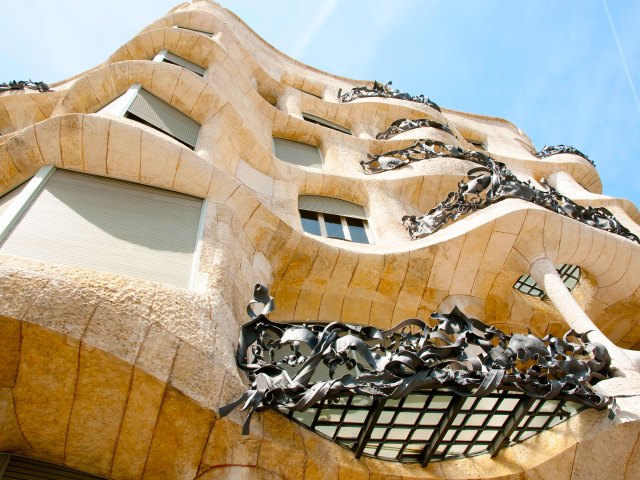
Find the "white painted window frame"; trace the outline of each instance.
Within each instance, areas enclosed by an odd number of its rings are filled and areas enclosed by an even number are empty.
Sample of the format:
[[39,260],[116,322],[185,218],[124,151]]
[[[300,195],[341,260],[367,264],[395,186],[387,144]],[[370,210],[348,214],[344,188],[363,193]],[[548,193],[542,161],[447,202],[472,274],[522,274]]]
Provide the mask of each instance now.
[[[157,62],[164,62],[167,56],[167,53],[169,53],[169,49],[162,49],[152,60],[152,61]],[[181,66],[181,68],[186,68],[186,69],[191,71],[204,78],[206,74],[208,69],[205,69],[194,63],[187,60],[183,58],[183,60],[185,60],[201,68],[205,71],[201,74],[192,70],[187,67]],[[174,54],[172,55],[179,56],[175,54]]]
[[97,112],[97,113],[122,117],[126,114],[131,105],[142,88],[141,84],[136,83],[131,85],[127,91],[121,96]]
[[[374,244],[374,240],[373,235],[369,227],[367,220],[359,218],[352,217],[348,217],[343,215],[338,215],[341,221],[342,230],[346,240],[353,242],[348,226],[347,222],[347,218],[361,221],[363,224],[366,236],[367,236],[368,244]],[[324,218],[324,213],[320,212],[314,212],[317,216],[319,224],[320,232],[322,237],[329,238],[328,235]]]
[[24,213],[29,207],[35,198],[41,191],[49,177],[52,175],[56,168],[55,166],[49,165],[40,169],[31,179],[27,181],[24,188],[15,198],[9,207],[0,218],[0,243],[2,243]]
[[[11,204],[7,209],[0,217],[0,244],[2,244],[8,235],[44,187],[47,181],[57,168],[51,164],[43,167],[29,180],[27,180],[25,187],[14,199]],[[202,199],[202,205],[196,238],[196,245],[192,262],[188,290],[192,291],[204,289],[202,283],[206,283],[206,278],[199,274],[199,270],[204,236],[207,207],[207,199]]]

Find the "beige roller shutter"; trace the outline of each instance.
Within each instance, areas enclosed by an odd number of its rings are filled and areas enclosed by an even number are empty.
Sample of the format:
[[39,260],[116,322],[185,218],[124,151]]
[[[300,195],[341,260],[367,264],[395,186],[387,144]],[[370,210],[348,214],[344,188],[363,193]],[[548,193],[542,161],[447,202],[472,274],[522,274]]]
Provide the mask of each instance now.
[[0,218],[4,212],[8,209],[12,202],[17,196],[21,192],[28,182],[26,182],[15,188],[1,197],[0,198]]
[[299,197],[299,209],[331,214],[339,215],[366,220],[365,212],[362,206],[346,201],[330,197],[311,195],[303,195]]
[[322,168],[322,158],[319,149],[314,146],[293,141],[274,137],[273,139],[275,156],[283,161],[297,165],[316,168]]
[[0,247],[0,253],[28,257],[61,264],[77,266],[188,287],[202,208],[202,200],[185,195],[131,183],[61,170],[56,170]]
[[189,117],[145,90],[140,88],[139,94],[135,97],[128,110],[131,113],[168,134],[180,140],[195,149],[200,129],[200,125]]
[[170,52],[167,52],[164,57],[167,62],[175,64],[183,67],[188,69],[201,76],[203,76],[205,72],[204,68],[185,59],[174,54]]

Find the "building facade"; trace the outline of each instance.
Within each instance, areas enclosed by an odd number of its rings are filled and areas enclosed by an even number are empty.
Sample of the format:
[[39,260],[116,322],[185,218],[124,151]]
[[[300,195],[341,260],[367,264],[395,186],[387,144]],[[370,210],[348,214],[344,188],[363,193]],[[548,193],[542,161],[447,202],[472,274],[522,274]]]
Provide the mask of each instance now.
[[[127,479],[303,479],[639,478],[640,474],[640,211],[626,200],[605,196],[595,165],[577,150],[561,146],[537,151],[525,133],[506,120],[450,110],[385,85],[339,77],[307,66],[274,49],[229,11],[208,0],[180,4],[122,46],[101,65],[55,85],[3,85],[0,100],[0,448],[0,478],[20,478],[16,472],[30,469],[35,478],[77,478],[59,465],[102,478]],[[316,344],[330,321],[346,326],[330,346],[334,370],[317,381],[336,394],[313,397],[313,381],[299,381],[293,370],[253,369],[248,363],[305,365],[313,355],[299,352]],[[415,388],[416,374],[433,370],[436,363],[449,370],[441,388]],[[270,333],[242,327],[261,312],[269,316]],[[262,356],[272,345],[291,346],[287,358]],[[429,353],[456,344],[455,360]],[[401,337],[409,343],[422,334],[414,349],[389,345]],[[412,357],[395,368],[379,361],[384,358]],[[254,403],[244,411],[232,408],[238,397]],[[427,422],[429,404],[439,414],[433,424]],[[495,357],[498,347],[510,363],[508,369]],[[315,400],[302,409],[301,392]],[[420,394],[426,397],[418,408],[409,406]],[[268,307],[246,306],[254,297]],[[368,369],[358,358],[371,356]],[[259,409],[245,425],[248,410]],[[445,408],[434,407],[446,395]]]

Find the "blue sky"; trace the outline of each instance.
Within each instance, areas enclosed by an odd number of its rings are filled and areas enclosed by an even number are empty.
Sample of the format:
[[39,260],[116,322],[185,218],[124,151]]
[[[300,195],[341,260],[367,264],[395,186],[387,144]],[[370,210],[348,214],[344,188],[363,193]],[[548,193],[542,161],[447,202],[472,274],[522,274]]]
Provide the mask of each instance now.
[[[363,79],[392,80],[395,87],[413,94],[424,93],[443,107],[506,118],[524,130],[538,147],[563,143],[575,146],[595,160],[607,195],[628,198],[640,206],[640,106],[631,86],[640,84],[640,2],[617,0],[566,0],[460,0],[456,1],[404,0],[389,1],[369,0],[259,0],[221,1],[267,41],[288,54],[315,67],[344,76]],[[0,81],[29,78],[54,83],[100,63],[144,26],[164,14],[180,0],[112,0],[105,2],[85,0],[33,0],[4,6],[0,38]],[[605,7],[609,10],[620,47],[616,42]],[[626,59],[628,74],[625,69],[620,50]]]

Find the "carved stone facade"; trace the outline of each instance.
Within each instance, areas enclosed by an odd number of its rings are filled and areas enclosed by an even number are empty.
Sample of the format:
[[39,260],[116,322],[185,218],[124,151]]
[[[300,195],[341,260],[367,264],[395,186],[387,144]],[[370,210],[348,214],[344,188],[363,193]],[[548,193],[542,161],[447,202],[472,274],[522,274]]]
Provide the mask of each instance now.
[[[640,211],[628,201],[603,195],[599,173],[587,158],[567,148],[539,154],[526,135],[507,120],[455,111],[380,84],[333,76],[289,58],[260,38],[231,12],[208,0],[181,4],[146,27],[96,68],[44,88],[0,90],[0,450],[115,479],[316,479],[637,478],[640,474],[640,234]],[[427,451],[406,464],[311,431],[291,412],[257,411],[247,436],[242,431],[246,415],[240,409],[219,411],[246,393],[252,382],[236,364],[238,341],[255,284],[267,285],[277,305],[267,320],[274,326],[305,324],[317,336],[333,321],[365,343],[393,337],[394,328],[408,318],[412,333],[401,340],[416,343],[434,311],[443,327],[430,326],[431,350],[394,350],[390,371],[403,379],[429,371],[436,357],[448,361],[446,388],[489,389],[496,395],[508,383],[526,389],[535,373],[537,389],[552,391],[541,372],[596,408],[583,409],[529,438],[501,442],[499,449],[450,457]],[[194,203],[198,207],[191,250],[159,247],[146,218],[114,227],[96,206],[65,209],[75,223],[57,225],[58,209],[79,199],[78,189],[53,190],[59,171],[73,171],[76,178],[96,178],[102,189],[116,184],[142,199],[124,204],[150,208],[159,201]],[[73,241],[61,262],[42,247],[58,244],[57,231],[91,235],[126,246],[96,267],[73,263],[71,257],[95,262],[94,245]],[[190,266],[188,287],[146,275],[147,267],[162,266],[171,249]],[[360,343],[343,340],[326,358],[359,368],[352,354]],[[391,398],[396,387],[384,375],[356,392],[372,402],[382,386]],[[431,355],[440,345],[442,330],[464,346],[456,358]],[[505,353],[509,372],[489,367],[499,341],[530,354]],[[557,271],[558,264],[579,266],[579,282],[570,293]],[[526,273],[545,295],[531,296],[512,287]],[[305,346],[295,337],[288,357],[273,360],[283,372]],[[380,346],[372,348],[370,369],[383,372]],[[163,222],[185,222],[168,207],[156,215]],[[460,399],[442,413],[450,419],[467,408]],[[446,214],[452,191],[457,204],[454,215]],[[135,267],[140,275],[121,273]]]

